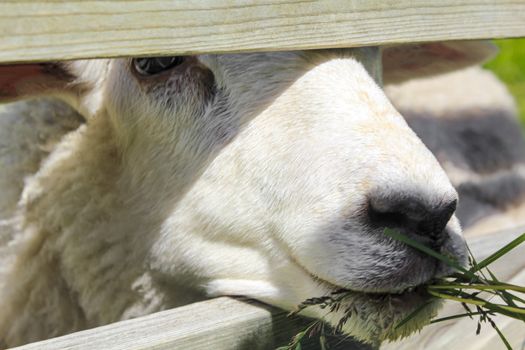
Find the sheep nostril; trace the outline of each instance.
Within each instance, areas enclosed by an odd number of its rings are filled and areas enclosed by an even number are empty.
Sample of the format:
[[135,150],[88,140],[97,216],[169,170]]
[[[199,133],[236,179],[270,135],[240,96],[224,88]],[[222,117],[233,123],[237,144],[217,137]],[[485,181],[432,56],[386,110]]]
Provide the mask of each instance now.
[[446,232],[445,228],[455,210],[457,202],[456,199],[434,204],[430,201],[427,202],[418,197],[404,195],[396,196],[394,195],[384,196],[380,195],[374,195],[369,197],[368,210],[368,218],[371,225],[377,227],[393,228],[417,237],[429,242],[432,246],[437,247],[441,246],[446,237]]

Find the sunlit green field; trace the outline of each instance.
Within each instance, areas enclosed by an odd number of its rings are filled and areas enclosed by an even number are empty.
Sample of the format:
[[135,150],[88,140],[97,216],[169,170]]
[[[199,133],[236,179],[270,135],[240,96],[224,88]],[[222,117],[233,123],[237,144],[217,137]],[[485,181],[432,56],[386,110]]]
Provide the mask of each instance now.
[[497,57],[485,66],[495,72],[507,85],[510,91],[514,96],[518,103],[521,122],[525,127],[525,38],[521,39],[498,40],[496,43],[500,48],[500,52]]

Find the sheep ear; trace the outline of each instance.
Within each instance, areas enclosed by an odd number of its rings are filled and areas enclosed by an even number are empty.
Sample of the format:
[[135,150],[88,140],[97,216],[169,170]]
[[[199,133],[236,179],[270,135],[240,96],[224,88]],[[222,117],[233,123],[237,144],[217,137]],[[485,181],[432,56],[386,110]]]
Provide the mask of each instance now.
[[456,41],[452,42],[443,42],[389,46],[384,47],[382,52],[383,66],[383,79],[385,84],[392,83],[398,83],[409,79],[440,74],[474,65],[479,64],[493,57],[498,51],[497,47],[489,41]]
[[71,93],[75,93],[78,88],[78,84],[76,84],[77,77],[68,71],[68,67],[66,63],[54,62],[47,62],[44,63],[5,65],[0,66],[0,102],[7,102],[27,97],[43,95],[50,95],[63,96]]

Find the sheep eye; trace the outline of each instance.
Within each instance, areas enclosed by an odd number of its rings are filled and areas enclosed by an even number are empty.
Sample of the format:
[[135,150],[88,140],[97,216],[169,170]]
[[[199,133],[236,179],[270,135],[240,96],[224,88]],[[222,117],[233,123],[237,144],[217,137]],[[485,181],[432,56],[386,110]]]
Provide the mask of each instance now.
[[164,57],[142,58],[137,58],[133,59],[133,65],[136,71],[140,74],[145,76],[157,74],[170,69],[183,63],[184,58],[180,56],[176,56],[172,57]]

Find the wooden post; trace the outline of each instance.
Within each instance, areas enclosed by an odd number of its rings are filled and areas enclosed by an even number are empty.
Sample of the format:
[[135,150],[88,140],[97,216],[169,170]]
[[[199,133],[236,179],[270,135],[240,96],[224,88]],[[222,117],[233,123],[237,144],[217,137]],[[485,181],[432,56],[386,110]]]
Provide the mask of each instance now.
[[188,1],[156,0],[147,1],[87,0],[52,1],[38,0],[13,0],[0,2],[0,63],[58,60],[101,57],[175,55],[215,52],[264,51],[364,46],[411,42],[510,37],[525,36],[525,1],[507,0],[488,1],[484,0],[332,0],[310,1],[256,0],[236,1],[210,0]]

